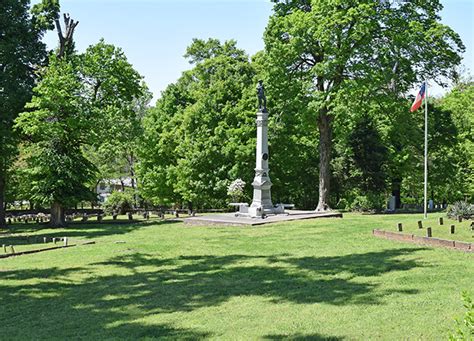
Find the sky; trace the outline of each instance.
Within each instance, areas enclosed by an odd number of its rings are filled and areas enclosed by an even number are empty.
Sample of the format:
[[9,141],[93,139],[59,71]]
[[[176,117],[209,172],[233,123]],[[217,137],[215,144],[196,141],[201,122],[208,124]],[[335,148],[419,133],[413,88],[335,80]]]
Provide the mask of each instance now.
[[[154,94],[153,104],[167,86],[177,80],[183,72],[192,66],[182,57],[193,38],[217,38],[222,41],[235,39],[239,48],[244,49],[250,56],[264,48],[263,33],[272,11],[272,4],[270,0],[60,0],[61,12],[70,14],[72,19],[80,21],[74,35],[77,50],[82,53],[89,45],[97,43],[102,37],[107,42],[123,49],[129,61],[144,78],[149,88]],[[441,13],[442,22],[455,30],[460,36],[466,46],[463,65],[474,74],[474,0],[440,0],[445,7]],[[50,50],[57,45],[57,33],[49,32],[44,39]],[[431,90],[431,95],[440,95],[446,91],[436,85]],[[40,0],[32,0],[33,5]]]

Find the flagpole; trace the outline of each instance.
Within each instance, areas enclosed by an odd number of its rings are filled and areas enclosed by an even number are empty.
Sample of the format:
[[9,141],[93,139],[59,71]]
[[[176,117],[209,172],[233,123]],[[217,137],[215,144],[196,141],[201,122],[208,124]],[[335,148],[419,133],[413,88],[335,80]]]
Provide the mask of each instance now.
[[427,219],[427,193],[428,173],[428,108],[427,104],[428,100],[428,88],[427,83],[425,78],[425,119],[424,142],[424,219]]

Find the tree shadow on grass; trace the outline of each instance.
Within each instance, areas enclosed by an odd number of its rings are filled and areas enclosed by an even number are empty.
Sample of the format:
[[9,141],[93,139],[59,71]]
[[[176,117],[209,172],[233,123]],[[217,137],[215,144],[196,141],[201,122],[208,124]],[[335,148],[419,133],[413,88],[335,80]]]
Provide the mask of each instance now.
[[[406,288],[395,290],[382,289],[371,278],[393,271],[407,271],[425,265],[409,257],[423,248],[400,248],[383,251],[334,257],[294,257],[287,255],[270,256],[237,254],[222,256],[202,255],[184,256],[173,258],[160,258],[154,255],[136,253],[118,256],[102,262],[75,269],[11,270],[0,272],[0,305],[12,313],[0,318],[0,323],[13,338],[31,338],[27,331],[28,323],[23,319],[12,318],[27,312],[33,316],[43,316],[47,310],[47,318],[41,318],[41,331],[36,330],[35,338],[48,338],[58,325],[69,336],[79,333],[87,339],[102,338],[160,338],[197,339],[211,336],[208,331],[184,329],[174,325],[161,323],[160,314],[179,312],[190,312],[196,309],[220,305],[235,297],[260,296],[275,304],[286,302],[297,304],[322,303],[336,305],[383,304],[384,296],[398,292],[402,294],[416,294],[417,290]],[[293,340],[317,339],[332,339],[321,335],[294,335]],[[158,324],[140,322],[147,317]],[[268,335],[270,339],[278,339],[280,335]]]

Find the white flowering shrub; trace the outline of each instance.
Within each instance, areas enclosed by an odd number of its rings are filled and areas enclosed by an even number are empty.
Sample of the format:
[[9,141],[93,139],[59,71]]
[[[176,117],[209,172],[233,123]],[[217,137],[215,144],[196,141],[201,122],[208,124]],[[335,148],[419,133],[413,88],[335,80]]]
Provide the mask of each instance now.
[[240,200],[244,195],[244,190],[246,183],[241,179],[239,178],[235,180],[228,186],[227,193],[232,199],[232,200],[236,202]]

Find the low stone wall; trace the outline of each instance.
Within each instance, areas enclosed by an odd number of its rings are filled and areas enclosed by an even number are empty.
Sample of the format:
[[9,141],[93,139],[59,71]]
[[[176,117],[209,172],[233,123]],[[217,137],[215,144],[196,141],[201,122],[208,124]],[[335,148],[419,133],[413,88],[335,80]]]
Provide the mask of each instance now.
[[377,237],[387,239],[426,245],[434,247],[442,247],[461,251],[468,252],[474,252],[474,245],[471,243],[459,241],[441,239],[437,238],[417,236],[417,235],[398,232],[384,231],[385,230],[373,229],[373,235]]

